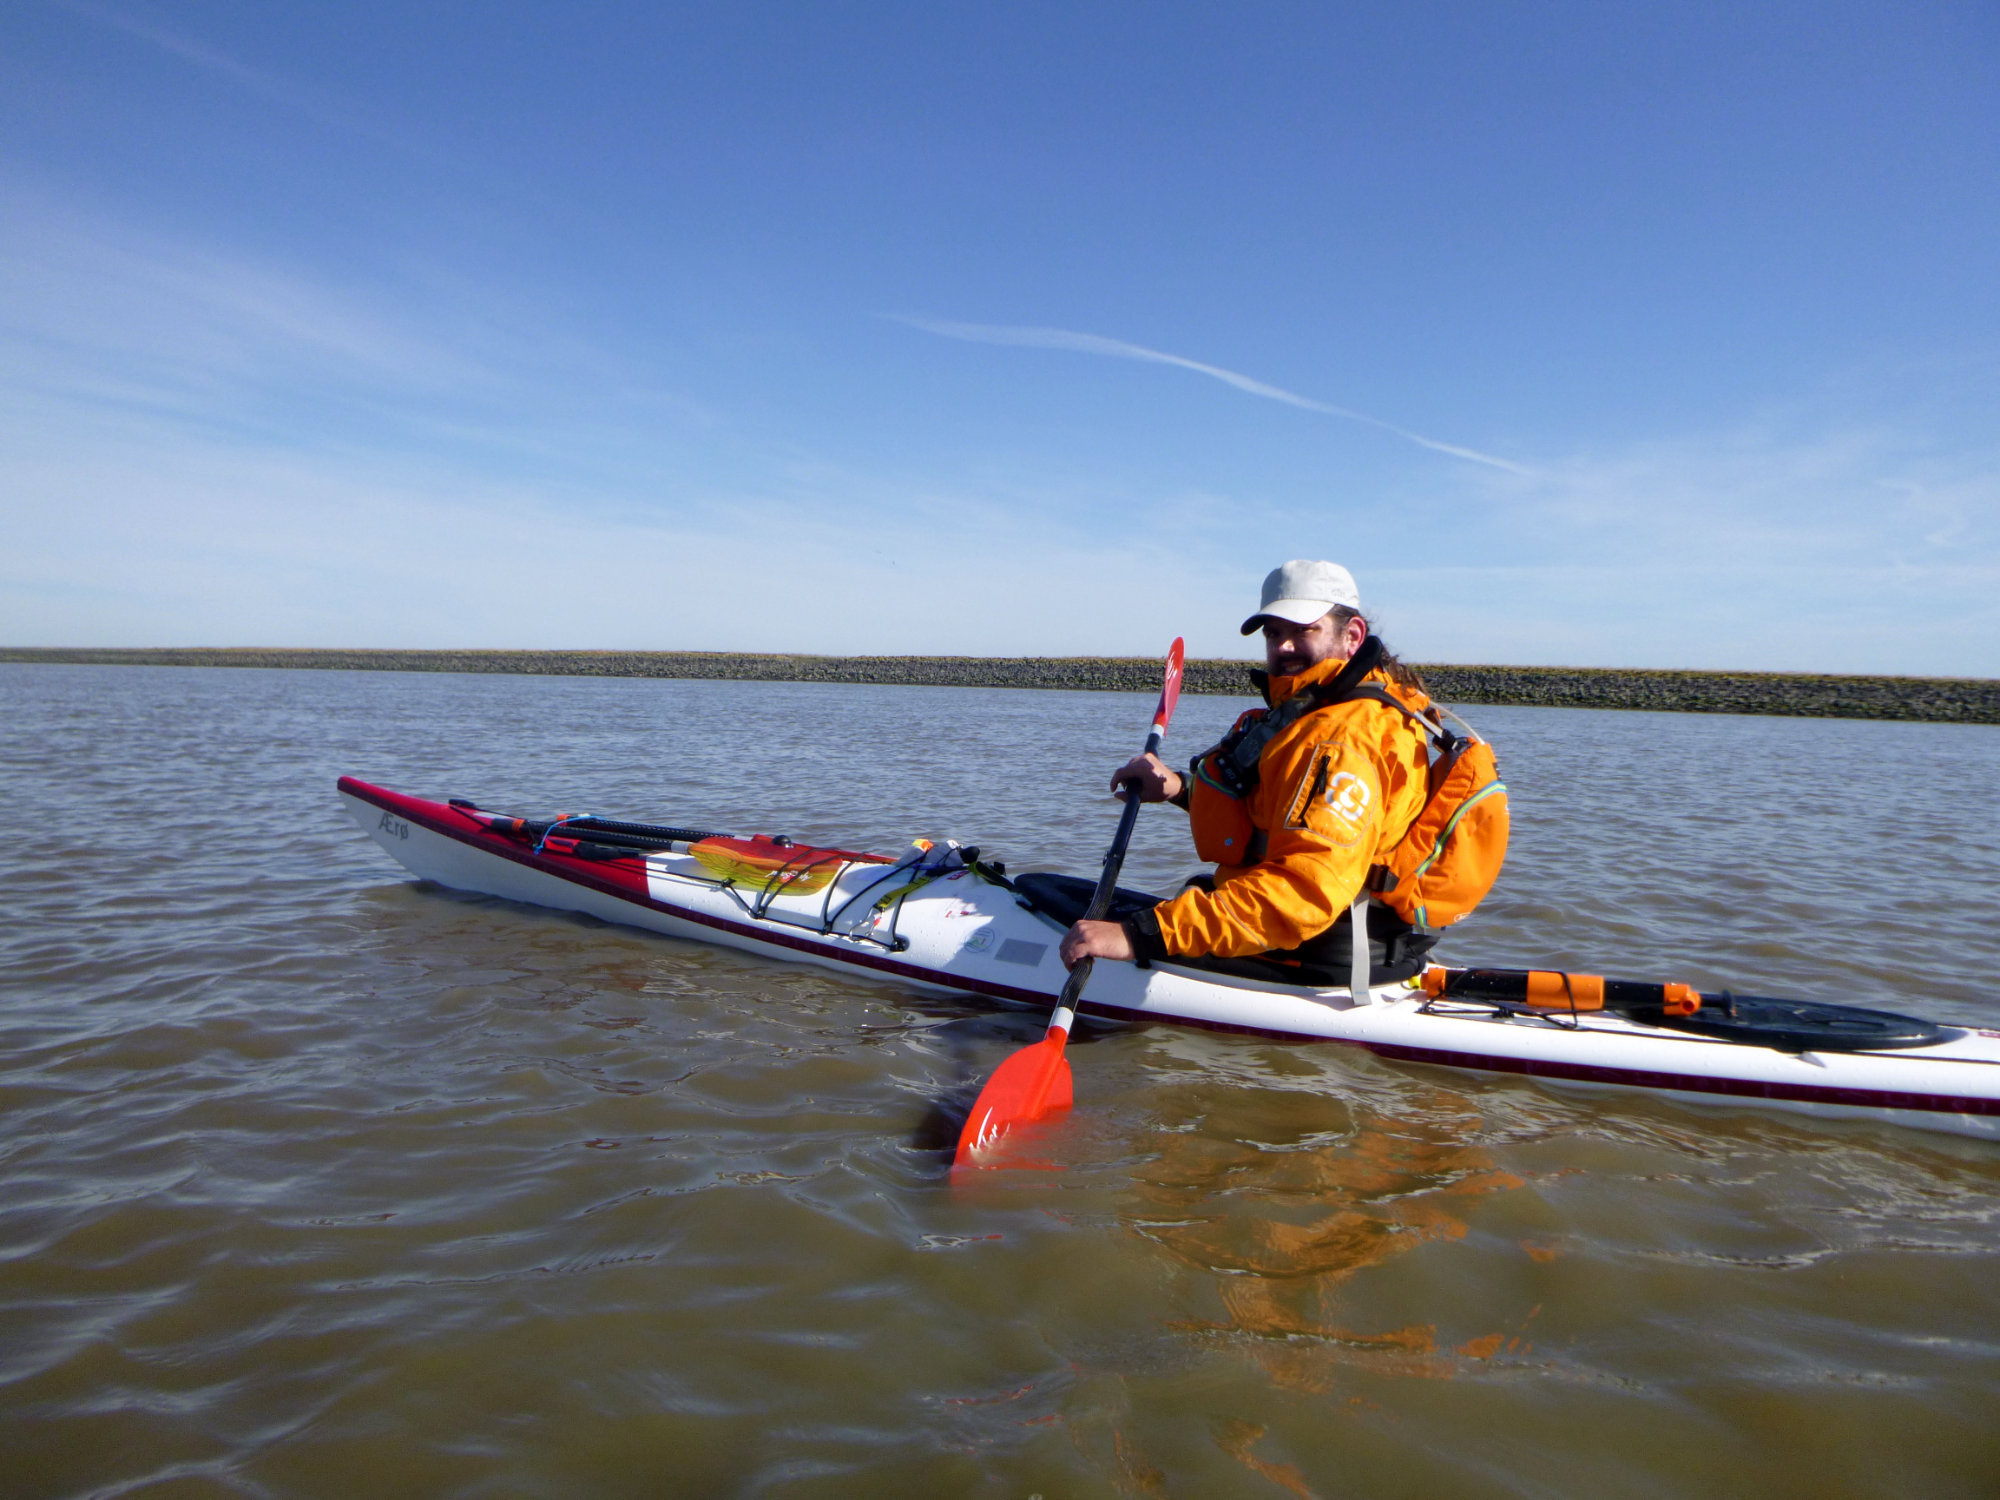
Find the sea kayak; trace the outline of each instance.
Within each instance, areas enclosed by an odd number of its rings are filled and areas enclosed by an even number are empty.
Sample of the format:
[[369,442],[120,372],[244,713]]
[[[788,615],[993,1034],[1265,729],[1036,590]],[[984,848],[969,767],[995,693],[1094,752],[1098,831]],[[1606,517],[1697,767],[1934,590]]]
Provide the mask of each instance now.
[[[1947,1026],[1867,1009],[1562,976],[1433,968],[1364,985],[1294,981],[1285,973],[1167,963],[1100,963],[1088,986],[1087,1011],[1093,1018],[1175,1024],[1310,1043],[1341,1042],[1399,1061],[1526,1076],[1567,1086],[1598,1086],[2000,1139],[2000,1031]],[[970,851],[921,840],[897,856],[806,846],[786,838],[586,818],[527,821],[456,800],[438,803],[343,776],[337,790],[358,825],[413,874],[430,882],[786,960],[872,974],[924,992],[1047,1011],[1065,978],[1056,947],[1074,912],[1064,903],[1084,881],[1007,874]]]

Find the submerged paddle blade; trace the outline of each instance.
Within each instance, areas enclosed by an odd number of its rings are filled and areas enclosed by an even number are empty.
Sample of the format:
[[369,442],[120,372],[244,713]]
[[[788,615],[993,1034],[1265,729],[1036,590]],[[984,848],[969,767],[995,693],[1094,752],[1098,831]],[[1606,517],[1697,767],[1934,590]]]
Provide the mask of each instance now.
[[961,1133],[953,1169],[994,1165],[989,1157],[1010,1131],[1069,1109],[1074,1101],[1071,1068],[1065,1055],[1066,1033],[1056,1031],[1009,1057],[983,1089]]

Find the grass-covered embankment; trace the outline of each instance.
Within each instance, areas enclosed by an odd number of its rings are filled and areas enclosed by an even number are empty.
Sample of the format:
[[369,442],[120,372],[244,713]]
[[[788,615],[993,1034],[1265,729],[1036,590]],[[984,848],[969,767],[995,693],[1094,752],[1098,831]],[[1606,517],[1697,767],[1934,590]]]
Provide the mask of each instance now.
[[[373,650],[232,648],[0,648],[0,662],[500,673],[688,678],[1151,692],[1158,687],[1159,662],[1151,658],[866,657],[688,652]],[[1419,667],[1436,696],[1447,702],[2000,724],[2000,680],[1777,673],[1438,665]],[[1242,661],[1188,661],[1185,691],[1208,694],[1242,694],[1250,691]]]

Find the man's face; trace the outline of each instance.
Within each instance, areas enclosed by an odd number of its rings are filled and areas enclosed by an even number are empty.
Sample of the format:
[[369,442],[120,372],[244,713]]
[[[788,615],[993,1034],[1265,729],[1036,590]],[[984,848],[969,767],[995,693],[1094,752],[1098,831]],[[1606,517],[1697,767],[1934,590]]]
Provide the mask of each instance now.
[[1331,610],[1312,624],[1300,625],[1276,619],[1266,619],[1262,628],[1265,642],[1267,666],[1272,675],[1293,675],[1327,659],[1349,659],[1367,636],[1365,623],[1357,616],[1342,624]]

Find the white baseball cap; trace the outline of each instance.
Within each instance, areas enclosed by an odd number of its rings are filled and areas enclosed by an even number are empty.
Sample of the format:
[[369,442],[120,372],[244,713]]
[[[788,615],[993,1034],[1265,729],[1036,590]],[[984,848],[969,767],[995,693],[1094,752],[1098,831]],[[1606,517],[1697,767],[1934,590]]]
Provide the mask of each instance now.
[[1360,601],[1356,584],[1348,569],[1327,561],[1294,559],[1273,570],[1264,581],[1259,610],[1244,622],[1240,632],[1246,636],[1257,630],[1268,616],[1301,625],[1314,623],[1336,606],[1360,611]]

